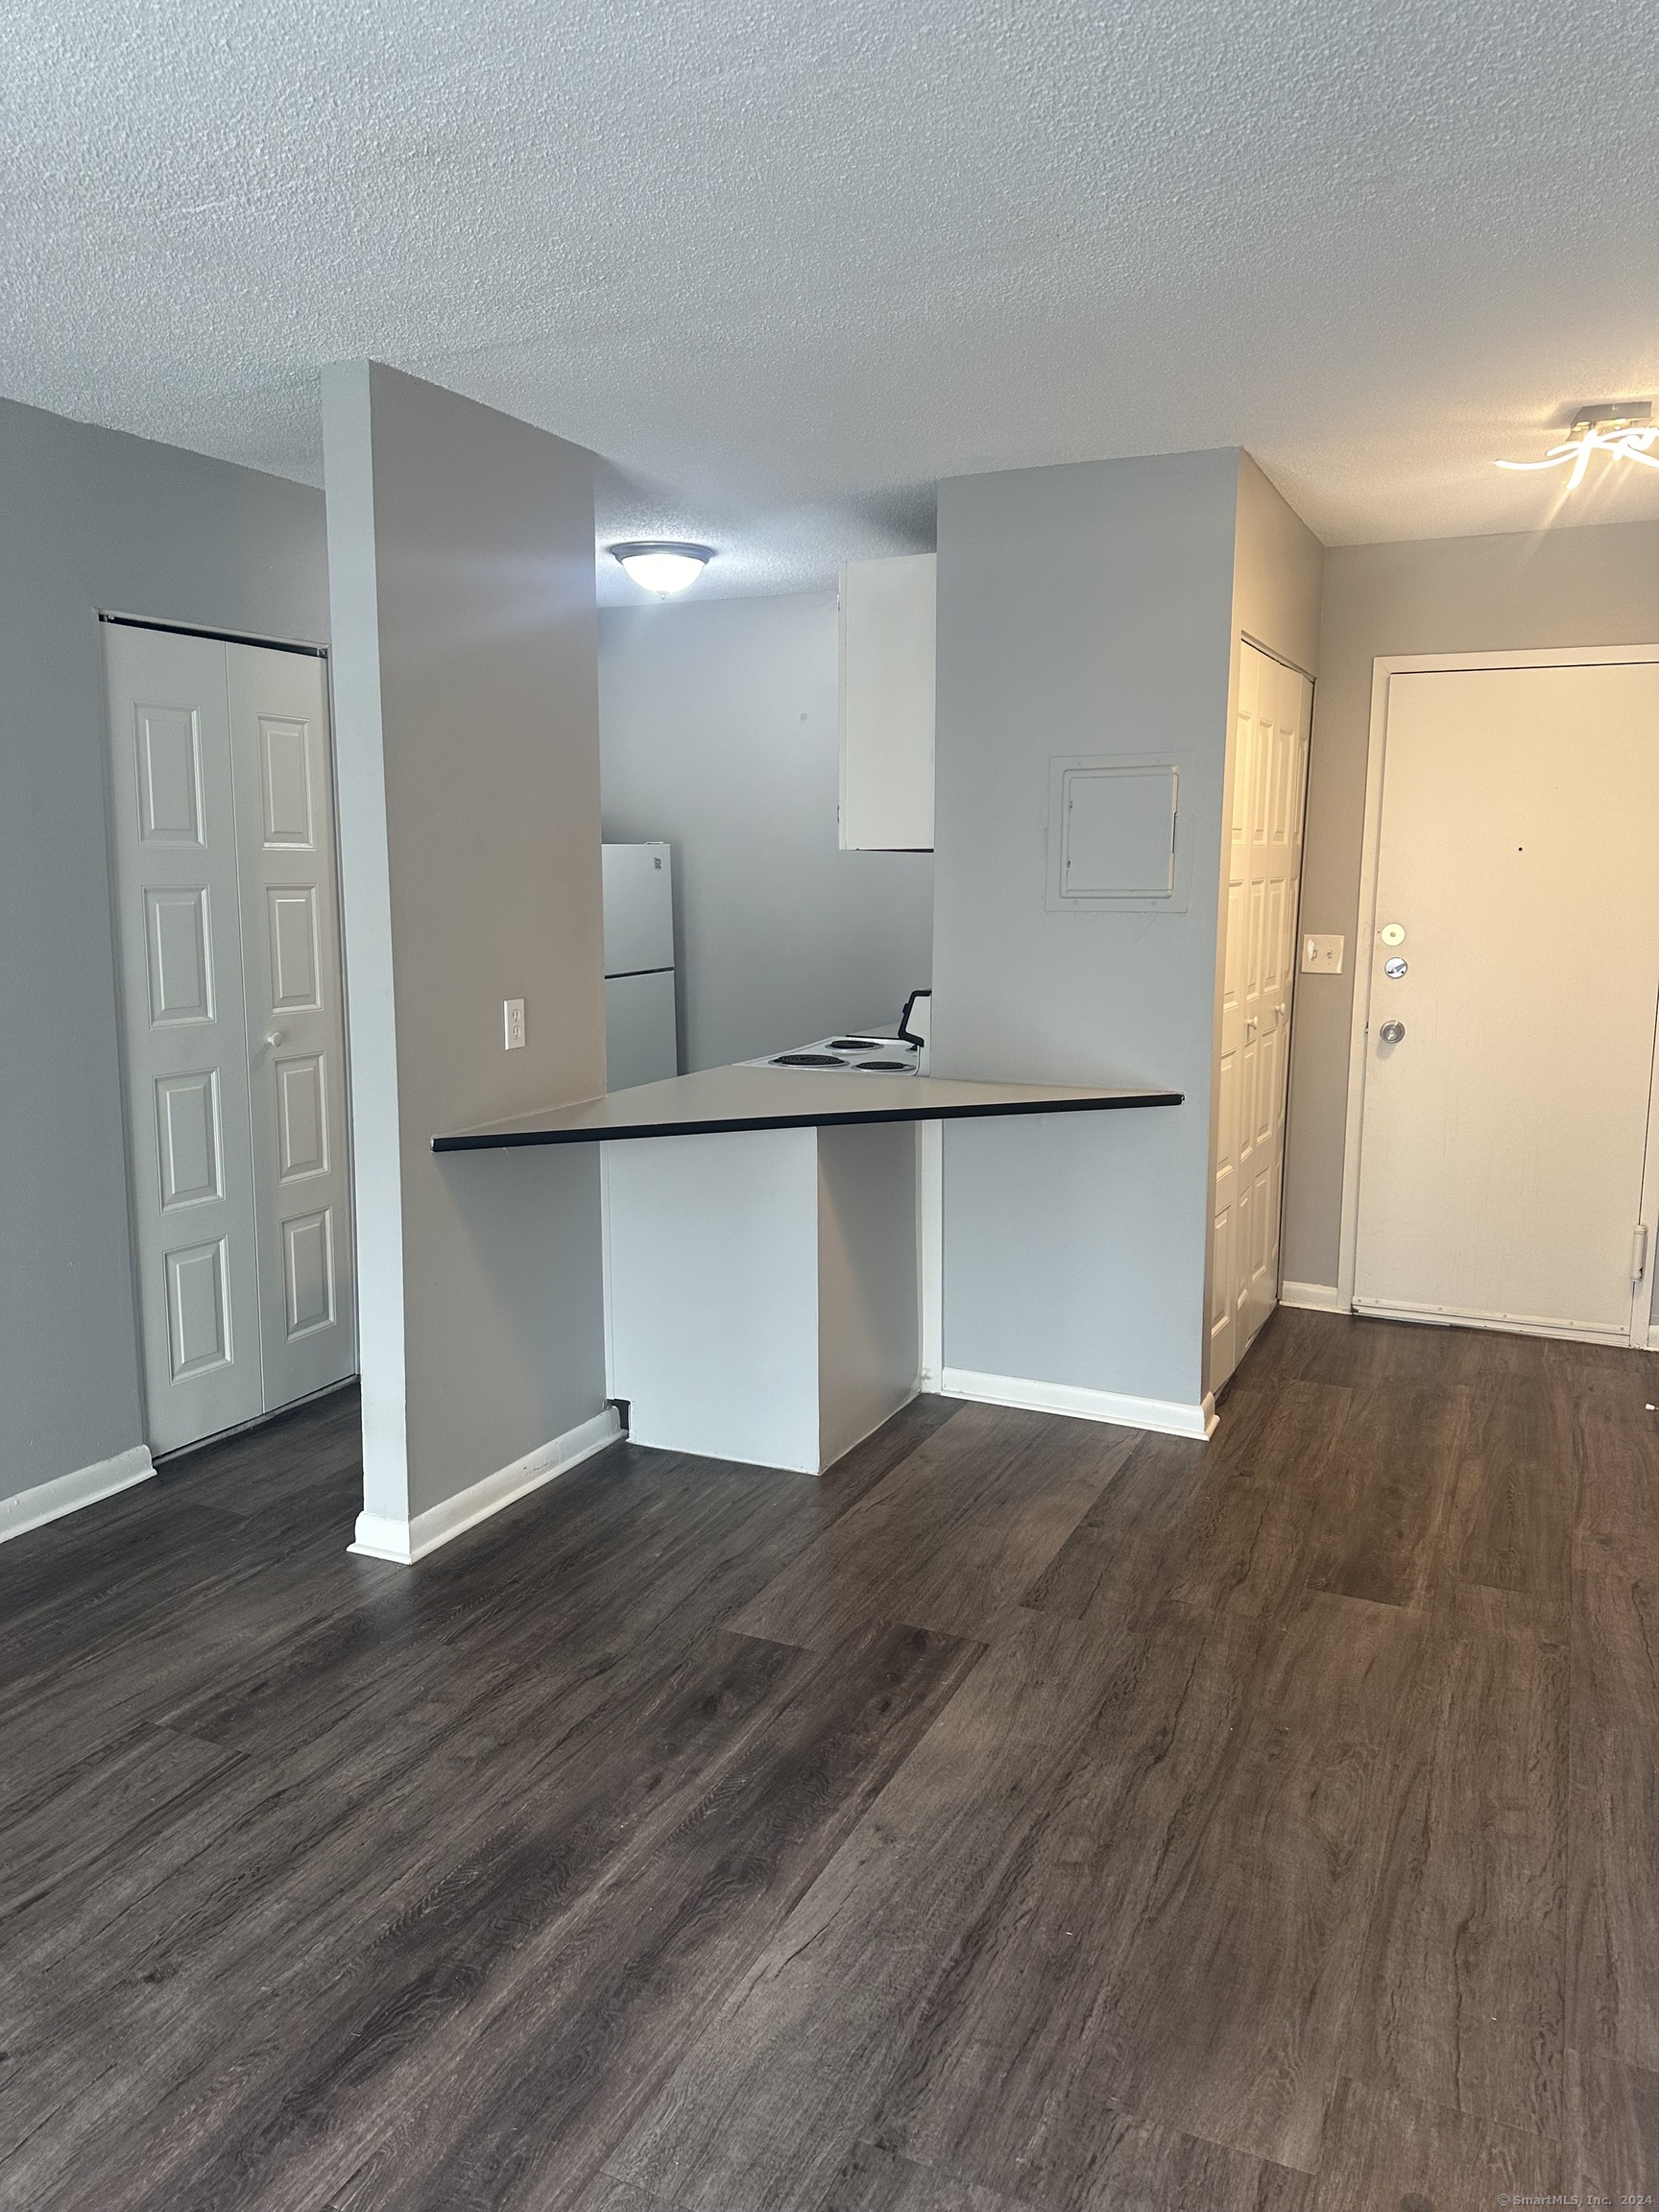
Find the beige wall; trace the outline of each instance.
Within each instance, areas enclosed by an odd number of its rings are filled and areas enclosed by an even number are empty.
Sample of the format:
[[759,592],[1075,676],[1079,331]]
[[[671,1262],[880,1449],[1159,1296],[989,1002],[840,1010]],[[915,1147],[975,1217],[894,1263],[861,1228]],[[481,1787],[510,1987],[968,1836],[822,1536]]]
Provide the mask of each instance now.
[[1551,533],[1336,548],[1326,554],[1300,922],[1303,931],[1341,932],[1348,941],[1343,975],[1298,978],[1292,1058],[1283,1261],[1286,1281],[1334,1286],[1337,1279],[1348,1061],[1373,662],[1378,656],[1659,642],[1659,523],[1558,529]]
[[1324,547],[1247,452],[1239,455],[1234,586],[1235,668],[1238,635],[1246,636],[1273,655],[1313,676],[1317,676]]

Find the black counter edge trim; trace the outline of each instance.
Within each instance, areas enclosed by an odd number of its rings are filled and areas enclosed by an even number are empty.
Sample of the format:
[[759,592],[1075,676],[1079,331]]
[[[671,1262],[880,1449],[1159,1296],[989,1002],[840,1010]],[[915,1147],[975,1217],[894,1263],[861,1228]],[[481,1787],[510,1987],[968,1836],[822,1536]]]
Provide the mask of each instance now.
[[1184,1104],[1185,1094],[1169,1092],[1122,1098],[981,1104],[911,1111],[876,1110],[712,1118],[613,1129],[542,1130],[433,1137],[430,1148],[436,1153],[574,1143],[607,1142],[692,1134],[749,1133],[766,1129],[862,1125],[979,1118],[995,1118],[1078,1112],[1096,1112]]

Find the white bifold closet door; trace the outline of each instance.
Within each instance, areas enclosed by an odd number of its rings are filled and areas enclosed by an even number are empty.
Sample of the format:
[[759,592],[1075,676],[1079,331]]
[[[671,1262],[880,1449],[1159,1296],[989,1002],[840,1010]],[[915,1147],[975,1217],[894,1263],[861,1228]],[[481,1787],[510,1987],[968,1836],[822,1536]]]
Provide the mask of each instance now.
[[1310,678],[1242,641],[1233,767],[1233,799],[1221,942],[1222,998],[1212,1243],[1209,1388],[1214,1392],[1232,1374],[1279,1299],[1281,1214],[1291,1005],[1311,700]]
[[325,688],[318,657],[110,622],[104,628],[111,748],[111,817],[131,1191],[150,1447],[157,1455],[252,1419],[349,1376],[356,1364],[341,968]]

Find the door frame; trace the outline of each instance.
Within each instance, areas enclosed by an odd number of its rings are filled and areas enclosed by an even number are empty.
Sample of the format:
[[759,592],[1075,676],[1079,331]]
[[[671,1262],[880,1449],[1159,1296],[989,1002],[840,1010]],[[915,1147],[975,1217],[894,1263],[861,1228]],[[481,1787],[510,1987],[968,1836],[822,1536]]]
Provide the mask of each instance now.
[[[357,1235],[349,964],[345,926],[344,858],[340,831],[337,724],[331,648],[326,642],[231,630],[100,607],[94,610],[101,683],[108,689],[103,633],[106,626],[204,638],[215,643],[284,652],[317,661],[321,666],[327,721],[327,802],[332,831],[341,982],[342,1067],[345,1091],[344,1135],[347,1186],[350,1194],[353,1245]],[[122,920],[118,894],[113,762],[110,744],[106,732],[103,779],[107,869],[123,1144],[132,1310],[139,1402],[146,1431],[151,1423],[143,1343],[144,1320],[136,1232],[137,1193],[133,1186],[129,1135],[133,1105],[121,1007],[120,953]],[[354,1251],[351,1286],[353,1345],[361,1361],[358,1277]],[[239,1433],[275,1416],[266,1411],[218,1435]],[[301,1404],[346,1386],[347,1378],[294,1403]],[[195,1451],[214,1437],[178,1448],[180,1452]]]
[[[1374,658],[1367,746],[1365,794],[1347,1077],[1337,1308],[1352,1311],[1357,1263],[1360,1157],[1374,964],[1371,954],[1376,929],[1384,767],[1390,679],[1396,674],[1659,663],[1659,643],[1381,656]],[[1659,1246],[1659,1013],[1657,1008],[1653,1071],[1650,1075],[1648,1121],[1640,1204],[1642,1218],[1654,1225],[1645,1276],[1632,1289],[1629,1344],[1641,1350],[1659,1343],[1659,1332],[1648,1321]]]

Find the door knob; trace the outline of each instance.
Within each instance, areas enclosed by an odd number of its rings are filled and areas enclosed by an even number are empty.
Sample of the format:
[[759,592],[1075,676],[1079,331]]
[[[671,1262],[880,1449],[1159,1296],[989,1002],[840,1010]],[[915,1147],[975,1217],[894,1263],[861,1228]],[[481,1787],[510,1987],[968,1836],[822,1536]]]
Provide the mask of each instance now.
[[282,1030],[275,1028],[267,1032],[265,1042],[267,1046],[274,1048],[278,1047],[283,1044],[286,1034]]
[[1384,1022],[1380,1029],[1380,1038],[1382,1043],[1391,1046],[1403,1041],[1406,1033],[1405,1023],[1397,1020]]

